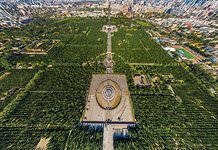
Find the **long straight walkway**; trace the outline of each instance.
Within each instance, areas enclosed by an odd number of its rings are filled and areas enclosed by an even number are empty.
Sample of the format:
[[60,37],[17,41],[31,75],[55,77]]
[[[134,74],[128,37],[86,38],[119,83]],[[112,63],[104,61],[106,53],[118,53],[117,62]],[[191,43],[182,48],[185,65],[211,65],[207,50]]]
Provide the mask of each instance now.
[[[114,131],[112,125],[105,123],[104,127],[103,144],[103,150],[114,150],[113,145],[113,139]],[[111,31],[108,31],[107,45],[107,49],[106,64],[106,73],[109,74],[113,73],[112,66],[113,68],[113,63],[111,51],[112,51],[112,47],[111,44],[112,46],[111,37]],[[110,110],[107,111],[108,115],[110,115]],[[109,21],[110,19],[110,11],[109,13]],[[109,116],[108,116],[109,118],[111,117]],[[109,8],[110,10],[110,5]]]
[[107,52],[111,52],[111,48],[112,50],[111,45],[112,45],[111,40],[111,33],[112,32],[108,31],[108,35],[107,44]]
[[112,70],[113,66],[113,63],[111,51],[112,51],[111,44],[112,46],[111,37],[111,31],[108,31],[107,47],[107,51],[106,62],[106,73],[109,74],[113,73],[113,68]]
[[[111,16],[110,17],[111,13],[111,2],[109,2],[108,19],[109,17],[109,25],[108,25],[109,27],[107,31],[108,35],[107,40],[107,48],[106,65],[105,63],[106,67],[106,73],[108,74],[112,74],[113,72],[113,67],[112,52],[111,54],[112,50],[112,47],[111,32],[112,29],[110,24]],[[111,125],[107,123],[106,122],[104,126],[103,141],[103,150],[114,150],[113,144],[113,140],[114,132],[112,125]],[[107,110],[107,114],[108,116],[106,117],[110,118],[111,117],[110,114],[110,110]]]
[[104,127],[103,143],[103,150],[114,150],[113,145],[113,139],[114,131],[112,125],[108,124],[105,124]]
[[[113,139],[114,131],[112,125],[105,123],[104,127],[103,144],[103,150],[114,150],[113,145]],[[112,51],[111,44],[112,46],[111,37],[111,33],[112,32],[108,31],[107,48],[106,65],[106,73],[109,74],[113,73],[112,66],[113,68],[113,63],[111,51]],[[107,111],[108,117],[109,119],[110,117],[110,110]]]

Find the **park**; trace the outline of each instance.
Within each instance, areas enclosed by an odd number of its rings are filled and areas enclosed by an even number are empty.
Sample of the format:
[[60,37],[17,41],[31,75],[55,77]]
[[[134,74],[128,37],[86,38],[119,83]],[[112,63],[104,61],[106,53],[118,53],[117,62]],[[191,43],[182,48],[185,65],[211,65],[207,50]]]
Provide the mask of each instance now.
[[[105,58],[107,55],[107,33],[102,32],[102,27],[108,22],[108,18],[66,18],[59,20],[39,17],[41,18],[35,18],[26,26],[19,29],[12,28],[5,30],[2,38],[18,38],[23,37],[32,41],[39,39],[59,40],[45,55],[10,54],[1,58],[3,63],[2,66],[5,70],[0,73],[0,95],[5,98],[0,103],[0,149],[11,149],[15,150],[36,148],[40,141],[46,140],[47,146],[47,150],[60,149],[86,149],[90,150],[95,149],[102,149],[103,145],[103,130],[99,128],[92,130],[87,127],[81,126],[88,93],[93,74],[105,74]],[[176,61],[167,54],[145,31],[153,26],[127,18],[122,17],[118,18],[111,18],[111,23],[118,28],[117,32],[111,33],[112,43],[112,51],[110,54],[114,59],[113,70],[113,74],[125,74],[126,78],[126,83],[132,102],[137,126],[128,128],[128,133],[130,137],[123,140],[117,136],[114,145],[114,150],[133,149],[180,149],[184,148],[189,149],[217,149],[218,129],[217,99],[210,95],[206,87],[202,85],[194,74],[190,72],[188,67]],[[135,86],[133,78],[135,74],[147,75],[160,78],[160,85],[151,87]],[[176,81],[183,81],[173,83],[165,82],[164,75],[172,75]],[[175,96],[168,90],[169,85],[173,89]],[[22,64],[22,67],[17,67],[17,64]],[[10,41],[7,48],[11,48]]]

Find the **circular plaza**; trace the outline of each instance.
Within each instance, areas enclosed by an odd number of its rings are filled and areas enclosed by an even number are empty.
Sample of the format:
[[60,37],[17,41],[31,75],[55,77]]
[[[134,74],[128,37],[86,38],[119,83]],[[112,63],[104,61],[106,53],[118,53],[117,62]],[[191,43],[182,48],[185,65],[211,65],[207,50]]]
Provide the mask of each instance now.
[[113,109],[118,106],[121,100],[121,91],[120,87],[116,82],[109,79],[107,80],[106,80],[100,83],[100,84],[97,89],[96,94],[97,101],[100,106],[105,109]]

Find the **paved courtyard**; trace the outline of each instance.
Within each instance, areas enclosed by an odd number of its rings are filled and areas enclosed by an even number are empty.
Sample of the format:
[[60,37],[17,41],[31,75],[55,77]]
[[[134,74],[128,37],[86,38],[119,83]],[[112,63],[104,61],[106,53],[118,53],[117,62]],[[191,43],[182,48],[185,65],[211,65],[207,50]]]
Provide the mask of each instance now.
[[[125,75],[113,74],[112,75],[106,74],[95,74],[94,76],[93,74],[89,92],[85,109],[85,112],[83,116],[83,122],[98,123],[96,122],[103,123],[109,119],[111,124],[112,123],[133,123],[135,122],[135,118],[132,109],[131,99],[129,93]],[[115,108],[108,110],[99,105],[96,95],[98,88],[103,82],[108,81],[106,80],[111,80],[118,84],[120,89],[121,95],[121,99],[119,103]],[[107,103],[106,99],[104,103]]]

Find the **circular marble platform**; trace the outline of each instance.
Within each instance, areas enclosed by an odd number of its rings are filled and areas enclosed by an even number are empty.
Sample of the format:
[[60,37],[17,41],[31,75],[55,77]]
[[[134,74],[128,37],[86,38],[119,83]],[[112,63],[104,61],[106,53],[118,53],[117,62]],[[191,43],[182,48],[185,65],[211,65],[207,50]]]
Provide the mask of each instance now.
[[105,109],[113,109],[118,106],[121,100],[122,95],[120,87],[116,82],[109,79],[107,80],[106,80],[100,83],[100,84],[97,89],[96,94],[97,101],[100,106]]

